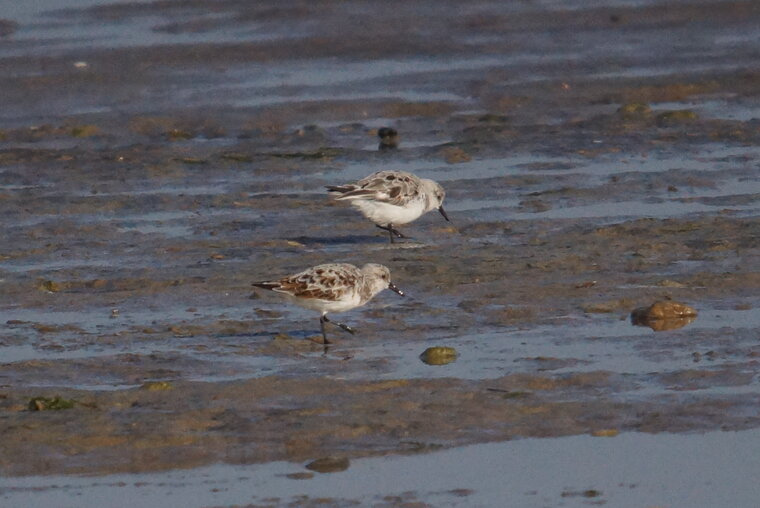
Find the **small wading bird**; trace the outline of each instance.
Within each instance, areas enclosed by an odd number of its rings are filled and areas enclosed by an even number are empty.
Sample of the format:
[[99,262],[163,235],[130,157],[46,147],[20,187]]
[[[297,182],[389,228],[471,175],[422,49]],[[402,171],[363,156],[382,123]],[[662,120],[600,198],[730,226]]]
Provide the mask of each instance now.
[[331,321],[326,317],[328,312],[343,312],[364,305],[383,289],[390,289],[400,295],[405,296],[390,280],[390,270],[381,264],[366,264],[360,269],[353,265],[344,263],[331,263],[314,266],[296,274],[272,281],[255,282],[253,286],[283,294],[292,302],[302,307],[320,312],[320,325],[324,343],[330,344],[326,336],[325,323],[332,323],[353,335],[356,331],[343,323]]
[[450,221],[442,205],[446,192],[437,182],[427,179],[422,179],[410,173],[399,171],[381,171],[372,174],[353,184],[326,187],[335,200],[348,200],[379,228],[389,231],[390,243],[394,243],[394,237],[407,238],[393,226],[406,224],[415,220],[425,213],[437,209],[446,220]]

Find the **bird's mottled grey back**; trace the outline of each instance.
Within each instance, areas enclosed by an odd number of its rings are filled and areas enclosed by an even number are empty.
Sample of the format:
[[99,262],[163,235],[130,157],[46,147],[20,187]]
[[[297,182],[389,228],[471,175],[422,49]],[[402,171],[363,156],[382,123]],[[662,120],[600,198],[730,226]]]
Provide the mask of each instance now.
[[421,188],[421,180],[416,176],[410,173],[399,171],[382,171],[371,174],[355,183],[341,186],[328,187],[336,199],[369,199],[404,207],[410,200],[419,199]]
[[363,278],[363,273],[353,265],[345,263],[329,263],[315,266],[293,275],[274,281],[254,284],[260,287],[287,294],[300,298],[312,298],[330,301],[340,300],[346,292],[353,291],[359,280]]

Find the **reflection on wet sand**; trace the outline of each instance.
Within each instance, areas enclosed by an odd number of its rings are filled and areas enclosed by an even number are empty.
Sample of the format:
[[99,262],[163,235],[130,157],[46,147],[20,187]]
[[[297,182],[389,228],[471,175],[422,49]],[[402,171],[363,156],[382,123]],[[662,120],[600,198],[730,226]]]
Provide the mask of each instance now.
[[659,319],[651,319],[645,316],[631,314],[631,323],[636,326],[642,326],[651,328],[654,331],[663,331],[679,329],[693,322],[696,318],[695,316],[691,316],[679,318]]

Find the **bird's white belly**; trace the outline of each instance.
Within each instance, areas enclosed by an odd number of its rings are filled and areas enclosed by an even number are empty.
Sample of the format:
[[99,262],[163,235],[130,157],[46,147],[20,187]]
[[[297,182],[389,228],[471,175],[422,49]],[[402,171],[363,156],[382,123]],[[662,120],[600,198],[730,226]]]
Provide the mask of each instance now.
[[351,203],[360,210],[362,214],[376,224],[384,226],[389,224],[398,225],[406,224],[415,220],[421,216],[424,212],[424,204],[422,200],[411,201],[405,207],[382,202],[367,200],[356,200]]
[[325,300],[313,298],[298,298],[287,295],[291,301],[297,305],[307,309],[314,310],[323,313],[337,313],[346,311],[362,305],[361,299],[357,291],[350,291],[343,299],[334,301]]

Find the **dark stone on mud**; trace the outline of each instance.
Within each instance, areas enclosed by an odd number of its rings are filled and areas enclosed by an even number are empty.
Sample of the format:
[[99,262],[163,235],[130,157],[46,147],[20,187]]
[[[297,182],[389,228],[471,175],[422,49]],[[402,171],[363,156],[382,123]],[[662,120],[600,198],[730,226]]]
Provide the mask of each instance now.
[[378,149],[383,150],[390,149],[394,149],[398,148],[399,138],[398,133],[395,129],[388,127],[382,127],[378,129],[378,136],[380,139]]
[[660,331],[671,330],[681,328],[689,324],[695,320],[697,316],[697,311],[688,305],[672,301],[661,301],[653,304],[648,307],[643,307],[632,310],[630,317],[633,325],[640,326],[646,326],[651,328],[655,331]]
[[349,459],[344,457],[325,457],[313,461],[305,465],[307,469],[321,473],[331,473],[344,471],[348,469],[350,465]]
[[18,28],[18,24],[14,21],[6,19],[0,19],[0,37],[7,37],[15,33]]
[[683,318],[688,317],[693,317],[697,316],[697,311],[688,305],[673,301],[665,300],[653,304],[649,306],[635,309],[631,314],[632,318],[644,320],[667,319]]

